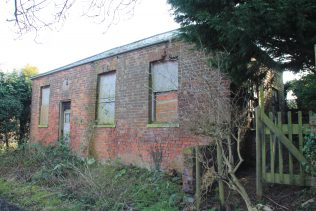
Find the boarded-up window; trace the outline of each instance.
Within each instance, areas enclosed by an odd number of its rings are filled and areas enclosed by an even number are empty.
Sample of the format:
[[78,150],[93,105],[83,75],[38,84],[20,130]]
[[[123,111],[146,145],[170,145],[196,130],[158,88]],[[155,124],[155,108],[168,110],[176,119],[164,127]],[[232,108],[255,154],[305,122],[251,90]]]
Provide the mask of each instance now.
[[49,109],[49,105],[50,87],[48,86],[41,88],[41,96],[40,113],[40,125],[48,125],[48,119]]
[[111,72],[109,73],[103,74],[99,76],[99,85],[98,96],[97,121],[99,125],[112,124],[114,124],[115,118],[115,92],[116,76],[115,72]]
[[151,102],[152,106],[151,107],[152,110],[151,115],[151,122],[176,122],[178,117],[178,92],[177,94],[178,86],[178,65],[177,61],[167,61],[165,62],[157,62],[151,64],[151,95],[152,99]]

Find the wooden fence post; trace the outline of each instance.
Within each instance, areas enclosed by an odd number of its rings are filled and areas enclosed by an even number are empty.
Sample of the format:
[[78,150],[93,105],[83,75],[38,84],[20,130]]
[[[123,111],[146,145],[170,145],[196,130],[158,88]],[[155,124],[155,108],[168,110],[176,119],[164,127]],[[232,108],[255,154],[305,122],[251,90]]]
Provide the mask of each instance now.
[[200,210],[201,198],[201,178],[200,161],[200,151],[199,146],[195,146],[195,158],[196,174],[195,178],[196,186],[195,194],[196,206],[196,210]]
[[255,110],[256,118],[256,191],[257,199],[261,200],[263,191],[262,186],[262,160],[261,151],[262,153],[261,145],[262,147],[261,138],[262,137],[261,130],[262,124],[260,120],[261,118],[261,110],[259,105]]
[[[219,175],[222,175],[223,174],[223,170],[222,151],[220,147],[219,148],[219,144],[218,143],[216,147],[217,149],[217,159],[218,171]],[[218,181],[219,189],[219,196],[221,208],[222,210],[224,207],[225,200],[224,191],[224,187],[223,180],[222,182],[220,178]]]

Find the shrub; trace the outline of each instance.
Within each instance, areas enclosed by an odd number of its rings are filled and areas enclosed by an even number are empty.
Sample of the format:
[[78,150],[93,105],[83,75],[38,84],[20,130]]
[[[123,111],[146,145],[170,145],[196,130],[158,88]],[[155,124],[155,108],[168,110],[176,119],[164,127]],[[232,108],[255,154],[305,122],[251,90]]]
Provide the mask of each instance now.
[[23,148],[10,151],[3,151],[0,155],[0,176],[4,179],[8,180],[40,187],[55,193],[60,199],[66,202],[73,201],[80,205],[81,209],[87,210],[129,210],[133,209],[140,210],[179,210],[183,205],[181,202],[183,197],[179,183],[175,178],[170,178],[160,172],[151,172],[145,169],[129,166],[125,166],[115,162],[100,165],[93,159],[82,159],[72,154],[68,147],[59,140],[56,144],[45,147],[37,144],[33,145],[28,145]]
[[311,173],[312,175],[316,175],[316,134],[310,134],[305,137],[305,141],[303,149],[303,153],[308,162],[304,164],[304,168],[307,173]]

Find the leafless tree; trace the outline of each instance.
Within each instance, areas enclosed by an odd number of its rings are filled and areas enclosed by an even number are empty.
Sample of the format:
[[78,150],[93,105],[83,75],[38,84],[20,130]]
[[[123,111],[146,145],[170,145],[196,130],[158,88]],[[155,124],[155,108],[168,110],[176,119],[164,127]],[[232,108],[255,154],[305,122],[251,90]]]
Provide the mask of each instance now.
[[[178,111],[181,125],[186,131],[190,131],[195,135],[207,137],[205,140],[209,140],[207,144],[214,152],[205,151],[205,153],[200,153],[197,158],[203,166],[205,170],[202,179],[202,189],[207,190],[211,187],[213,182],[216,181],[226,185],[229,189],[238,192],[244,201],[249,211],[257,210],[250,200],[248,194],[236,175],[236,172],[244,161],[241,155],[241,143],[244,135],[248,128],[248,109],[246,105],[248,100],[244,99],[245,95],[238,93],[232,93],[230,86],[230,80],[223,73],[223,53],[219,52],[208,55],[200,51],[200,57],[204,62],[199,61],[189,65],[194,65],[195,71],[186,71],[179,73],[181,83],[178,88]],[[159,77],[163,79],[164,86],[178,86],[178,82],[174,81],[170,74],[170,71],[158,71]],[[216,155],[211,162],[205,158],[210,156],[206,154]],[[154,91],[152,87],[147,87],[151,90]]]
[[93,0],[89,1],[81,0],[20,0],[8,1],[6,3],[9,8],[13,8],[10,16],[7,20],[15,25],[17,33],[22,34],[29,32],[34,32],[37,34],[41,29],[52,28],[58,24],[62,25],[70,13],[70,9],[76,5],[80,6],[82,9],[82,15],[94,18],[99,23],[105,23],[105,30],[109,28],[113,24],[117,23],[122,15],[129,15],[133,14],[134,8],[138,0]]
[[239,97],[244,95],[231,92],[229,85],[230,81],[223,73],[222,53],[218,52],[208,56],[204,55],[202,57],[207,57],[209,62],[213,68],[199,68],[195,71],[186,72],[184,77],[186,81],[185,86],[180,88],[184,91],[184,100],[189,99],[186,108],[179,108],[180,116],[187,118],[183,121],[187,122],[186,127],[195,134],[209,137],[210,142],[209,144],[214,150],[213,154],[216,155],[211,163],[203,158],[208,156],[202,153],[198,157],[205,170],[201,180],[202,181],[201,188],[205,190],[209,189],[214,181],[220,181],[230,189],[238,192],[243,199],[249,211],[250,210],[257,210],[250,200],[248,194],[236,175],[236,173],[243,161],[240,151],[242,139],[247,129],[248,124],[247,113],[247,107],[241,106],[246,99]]

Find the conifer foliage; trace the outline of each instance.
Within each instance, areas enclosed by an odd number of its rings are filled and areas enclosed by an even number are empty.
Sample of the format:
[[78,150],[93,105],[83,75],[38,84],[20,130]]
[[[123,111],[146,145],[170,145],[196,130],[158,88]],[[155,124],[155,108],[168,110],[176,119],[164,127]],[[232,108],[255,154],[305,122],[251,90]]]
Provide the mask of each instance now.
[[222,57],[226,65],[225,69],[237,85],[250,80],[260,81],[265,76],[265,71],[259,71],[261,66],[282,70],[287,69],[291,70],[295,72],[308,69],[313,71],[314,57],[313,47],[316,42],[316,0],[246,0],[167,0],[171,4],[176,21],[181,24],[181,30],[186,39],[195,43],[198,47],[208,51],[218,50],[224,52],[226,56]]

